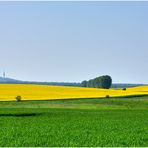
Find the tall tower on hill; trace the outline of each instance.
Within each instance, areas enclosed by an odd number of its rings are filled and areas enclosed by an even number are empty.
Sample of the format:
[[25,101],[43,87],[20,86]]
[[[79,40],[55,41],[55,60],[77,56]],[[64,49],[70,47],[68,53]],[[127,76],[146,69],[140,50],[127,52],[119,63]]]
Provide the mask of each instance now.
[[5,75],[5,70],[3,73],[3,78],[5,78],[6,74]]

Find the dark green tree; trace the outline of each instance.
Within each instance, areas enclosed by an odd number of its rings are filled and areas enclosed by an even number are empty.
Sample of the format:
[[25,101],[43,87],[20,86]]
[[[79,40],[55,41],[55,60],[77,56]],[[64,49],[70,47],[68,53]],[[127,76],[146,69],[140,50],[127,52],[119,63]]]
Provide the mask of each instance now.
[[112,78],[110,76],[106,75],[100,77],[101,84],[101,88],[109,89],[111,87],[112,83]]
[[81,82],[81,86],[83,87],[87,87],[87,81],[85,80]]
[[111,87],[112,83],[112,79],[109,75],[105,75],[103,76],[97,77],[93,79],[91,79],[87,81],[82,81],[81,86],[86,87],[101,88],[109,89]]

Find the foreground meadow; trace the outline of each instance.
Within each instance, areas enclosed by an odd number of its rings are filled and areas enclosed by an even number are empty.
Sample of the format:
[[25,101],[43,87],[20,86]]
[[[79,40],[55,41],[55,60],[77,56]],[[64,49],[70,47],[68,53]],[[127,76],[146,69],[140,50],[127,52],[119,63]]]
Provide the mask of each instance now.
[[147,135],[148,127],[148,97],[146,96],[144,97],[123,98],[97,99],[82,99],[62,100],[40,101],[4,102],[0,102],[0,146],[10,147],[33,146],[31,147],[37,146],[41,147],[52,146],[50,147],[59,146],[68,147],[79,146],[103,146],[108,147],[106,146],[140,147],[148,146],[148,133]]
[[19,95],[22,97],[22,100],[50,100],[59,99],[86,98],[103,98],[107,96],[108,94],[110,97],[127,96],[144,95],[148,95],[148,86],[143,86],[131,88],[128,88],[126,91],[121,89],[108,89],[88,88],[77,87],[57,86],[39,85],[27,84],[0,84],[0,101],[15,101],[15,97]]

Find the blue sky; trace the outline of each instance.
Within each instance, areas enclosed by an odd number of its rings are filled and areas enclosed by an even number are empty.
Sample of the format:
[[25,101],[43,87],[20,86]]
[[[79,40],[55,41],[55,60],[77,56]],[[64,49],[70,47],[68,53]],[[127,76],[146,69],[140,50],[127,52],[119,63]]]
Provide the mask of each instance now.
[[8,77],[24,80],[51,81],[78,82],[87,79],[106,74],[111,75],[113,79],[113,82],[128,83],[148,83],[148,67],[147,69],[148,57],[148,2],[0,2],[0,74],[5,70]]

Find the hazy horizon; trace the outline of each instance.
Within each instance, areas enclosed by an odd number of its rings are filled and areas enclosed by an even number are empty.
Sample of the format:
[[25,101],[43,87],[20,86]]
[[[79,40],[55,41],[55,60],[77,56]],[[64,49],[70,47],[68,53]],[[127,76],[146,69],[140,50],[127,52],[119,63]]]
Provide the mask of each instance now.
[[5,70],[7,77],[23,80],[34,81],[79,82],[103,75],[109,75],[113,78],[113,83],[148,83],[148,72],[147,65],[148,61],[147,57],[148,53],[148,2],[101,2],[97,1],[93,2],[50,2],[0,2],[0,77]]

